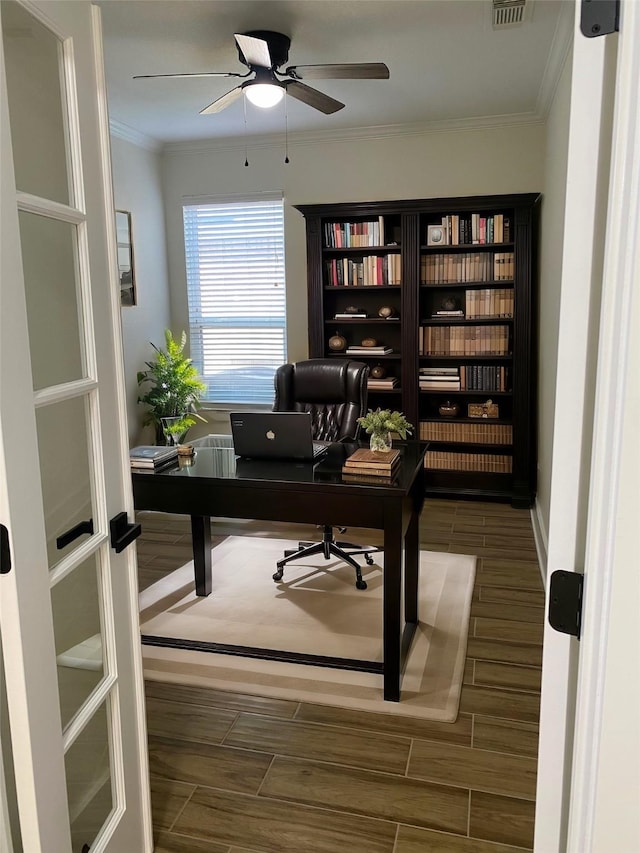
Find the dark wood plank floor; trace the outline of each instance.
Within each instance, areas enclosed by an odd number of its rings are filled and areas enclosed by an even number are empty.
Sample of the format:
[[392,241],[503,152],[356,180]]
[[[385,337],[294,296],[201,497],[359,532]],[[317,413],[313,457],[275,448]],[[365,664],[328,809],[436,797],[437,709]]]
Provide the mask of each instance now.
[[[461,706],[457,722],[448,724],[228,693],[202,688],[147,681],[149,744],[156,853],[438,853],[505,853],[532,849],[544,599],[528,511],[482,502],[427,501],[421,519],[422,548],[478,555],[478,563]],[[138,550],[141,589],[192,558],[188,519],[141,512],[143,531]],[[214,542],[233,534],[299,539],[317,536],[316,528],[225,520],[212,524]],[[378,532],[349,530],[352,541],[379,542]]]

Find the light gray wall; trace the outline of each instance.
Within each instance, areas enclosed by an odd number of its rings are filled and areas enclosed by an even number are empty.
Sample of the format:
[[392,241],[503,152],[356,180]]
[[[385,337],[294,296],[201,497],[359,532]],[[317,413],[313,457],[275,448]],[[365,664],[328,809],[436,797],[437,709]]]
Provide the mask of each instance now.
[[539,340],[538,363],[538,467],[536,513],[537,526],[541,540],[540,544],[546,557],[549,523],[550,497],[558,344],[558,333],[566,185],[571,84],[571,52],[566,59],[547,120],[544,144],[544,177],[540,227],[539,262]]
[[[304,218],[292,205],[302,204],[525,192],[538,192],[542,189],[545,132],[542,124],[485,129],[398,135],[384,138],[289,142],[289,164],[284,165],[284,145],[280,143],[249,150],[249,167],[244,167],[245,153],[241,142],[234,148],[202,144],[172,148],[165,154],[164,183],[172,326],[175,332],[188,328],[184,250],[182,227],[182,204],[185,197],[257,193],[261,191],[284,191],[285,202],[286,268],[288,331],[288,358],[293,361],[308,356],[305,230]],[[229,416],[217,417],[209,412],[207,432],[225,432]],[[196,427],[189,436],[199,434]]]
[[137,403],[138,389],[136,378],[138,371],[145,369],[145,362],[154,356],[150,341],[160,346],[164,346],[164,330],[171,325],[161,170],[162,166],[161,155],[112,136],[111,145],[115,208],[131,212],[134,271],[138,305],[121,309],[127,400],[127,410],[130,446],[140,443],[155,443],[151,428],[142,429],[142,419],[144,408]]

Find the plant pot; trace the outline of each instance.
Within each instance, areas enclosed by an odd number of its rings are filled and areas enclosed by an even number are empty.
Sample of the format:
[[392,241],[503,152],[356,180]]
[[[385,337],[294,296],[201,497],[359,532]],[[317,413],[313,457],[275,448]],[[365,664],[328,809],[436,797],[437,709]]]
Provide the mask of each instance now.
[[162,426],[162,431],[165,437],[165,443],[170,446],[179,446],[184,440],[188,432],[188,429],[177,432],[175,430],[175,425],[184,420],[185,415],[180,416],[161,418]]
[[389,452],[392,448],[392,441],[391,434],[388,432],[378,433],[380,432],[373,432],[370,436],[370,450],[381,452]]

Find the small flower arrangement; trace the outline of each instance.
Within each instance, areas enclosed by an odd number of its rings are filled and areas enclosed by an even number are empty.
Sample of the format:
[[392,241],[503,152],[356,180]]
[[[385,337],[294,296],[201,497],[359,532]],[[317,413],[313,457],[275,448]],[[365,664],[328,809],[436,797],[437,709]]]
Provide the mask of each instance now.
[[374,411],[370,409],[365,416],[358,418],[358,422],[371,437],[370,444],[372,450],[387,450],[391,448],[387,438],[391,432],[397,433],[403,440],[412,433],[413,425],[409,423],[401,412],[387,409],[382,410],[378,408]]

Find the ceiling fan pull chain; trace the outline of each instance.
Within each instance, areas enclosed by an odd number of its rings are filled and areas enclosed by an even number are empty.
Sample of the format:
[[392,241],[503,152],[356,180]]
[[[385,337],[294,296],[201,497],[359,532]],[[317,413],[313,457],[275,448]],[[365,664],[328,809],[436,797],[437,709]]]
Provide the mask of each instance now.
[[287,93],[285,88],[284,104],[285,116],[285,156],[284,163],[287,164],[289,163],[288,150],[288,112]]
[[247,123],[246,102],[246,98],[243,94],[243,100],[244,122],[244,137],[245,157],[245,161],[244,166],[247,167],[249,166],[247,146]]

